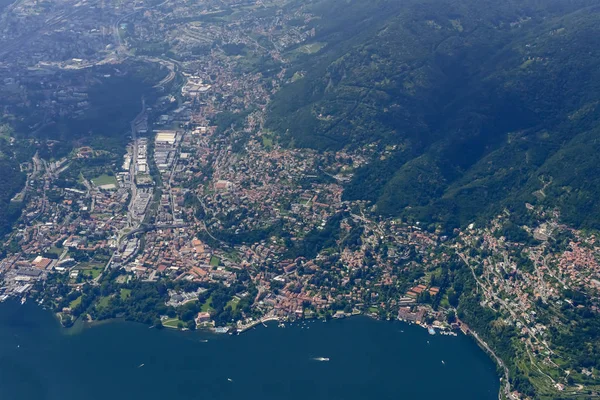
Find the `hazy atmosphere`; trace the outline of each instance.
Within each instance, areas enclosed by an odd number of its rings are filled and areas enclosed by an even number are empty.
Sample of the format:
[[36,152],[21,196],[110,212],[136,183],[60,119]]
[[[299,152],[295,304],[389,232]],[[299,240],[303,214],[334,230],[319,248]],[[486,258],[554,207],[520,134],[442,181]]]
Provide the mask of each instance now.
[[0,390],[9,399],[249,398],[297,399],[444,398],[532,400],[591,399],[600,396],[600,30],[600,0],[132,0],[0,0],[0,338]]

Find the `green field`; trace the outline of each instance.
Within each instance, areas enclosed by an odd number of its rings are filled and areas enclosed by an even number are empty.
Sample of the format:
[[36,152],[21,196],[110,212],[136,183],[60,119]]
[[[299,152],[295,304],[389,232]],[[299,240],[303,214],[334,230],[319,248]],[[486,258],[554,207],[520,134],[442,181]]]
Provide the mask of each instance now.
[[220,262],[220,259],[218,257],[214,256],[212,256],[210,262],[210,266],[217,267],[215,266],[219,266]]
[[213,307],[212,306],[212,297],[211,295],[202,306],[201,309],[202,312],[209,312],[214,311]]
[[74,300],[70,302],[69,307],[72,309],[76,307],[80,304],[82,300],[82,296],[80,296]]
[[322,49],[326,44],[327,43],[318,42],[314,42],[316,43],[309,44],[302,46],[298,49],[300,52],[308,54],[312,54],[316,53]]
[[104,308],[108,307],[110,299],[110,297],[108,296],[104,296],[102,297],[101,297],[97,304],[96,308]]
[[301,73],[297,72],[295,72],[291,79],[291,82],[294,82],[298,80],[303,78],[303,75]]
[[78,268],[83,276],[89,279],[94,279],[98,277],[102,272],[104,268],[100,265],[96,264],[82,263]]
[[131,289],[121,289],[120,292],[120,296],[121,300],[125,300],[129,298],[131,294]]
[[182,321],[177,318],[170,318],[162,322],[163,326],[170,328],[177,329],[179,328],[178,324]]
[[100,186],[114,184],[112,185],[118,186],[116,178],[113,176],[111,176],[104,174],[90,180],[97,186]]
[[232,311],[236,311],[237,309],[237,307],[240,301],[240,299],[236,297],[233,297],[228,303],[227,301],[226,307],[229,306],[231,307]]
[[0,126],[0,138],[2,138],[8,140],[9,140],[11,136],[13,131],[9,124],[3,124],[1,125]]
[[62,254],[63,250],[64,249],[60,249],[54,246],[51,247],[51,248],[47,250],[47,253],[56,254],[54,255],[60,256]]
[[272,137],[263,135],[262,138],[262,143],[265,148],[269,149],[273,147],[273,141]]
[[102,268],[95,268],[91,269],[82,271],[83,275],[87,277],[93,279],[97,278],[101,273],[102,272]]

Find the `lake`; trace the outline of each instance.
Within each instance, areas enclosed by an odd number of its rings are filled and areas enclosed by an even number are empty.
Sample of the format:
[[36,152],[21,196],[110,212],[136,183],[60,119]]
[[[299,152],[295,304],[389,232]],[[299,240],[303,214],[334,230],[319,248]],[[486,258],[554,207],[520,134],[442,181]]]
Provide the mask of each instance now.
[[[4,302],[0,306],[0,397],[7,400],[158,399],[329,399],[463,399],[494,400],[498,398],[499,382],[494,363],[468,336],[429,335],[425,329],[399,322],[378,321],[364,317],[356,317],[324,323],[320,321],[288,324],[283,329],[272,323],[265,328],[261,326],[239,335],[218,335],[205,332],[183,332],[153,329],[139,324],[116,321],[70,330],[62,329],[51,313],[29,303]],[[327,357],[330,361],[317,361],[318,357]]]

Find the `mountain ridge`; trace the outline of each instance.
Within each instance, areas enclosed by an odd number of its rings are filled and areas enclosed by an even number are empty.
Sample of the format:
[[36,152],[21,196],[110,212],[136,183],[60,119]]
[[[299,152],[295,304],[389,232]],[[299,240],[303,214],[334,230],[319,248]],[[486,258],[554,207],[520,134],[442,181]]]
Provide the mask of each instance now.
[[[267,125],[280,134],[283,143],[322,150],[375,145],[380,150],[391,144],[402,149],[384,160],[375,160],[358,170],[345,192],[345,198],[371,200],[381,214],[402,217],[449,229],[485,218],[504,207],[521,207],[524,202],[542,202],[560,207],[567,220],[579,226],[600,227],[600,219],[580,221],[575,204],[590,196],[584,193],[579,198],[551,187],[558,195],[541,198],[532,194],[543,186],[540,177],[555,169],[553,155],[564,146],[575,146],[574,137],[592,129],[600,117],[598,79],[600,8],[597,2],[508,2],[504,3],[455,1],[405,3],[381,1],[372,14],[385,20],[364,16],[359,25],[369,28],[347,32],[342,46],[324,46],[319,52],[292,60],[288,74],[304,71],[304,77],[283,87],[273,100]],[[331,27],[316,30],[315,43],[338,39],[340,27],[334,23],[320,22]],[[571,183],[572,191],[596,192],[600,187],[572,176],[561,179]],[[348,1],[340,19],[346,14],[359,15],[362,5]],[[563,156],[575,154],[565,150]],[[332,14],[323,14],[322,21]]]

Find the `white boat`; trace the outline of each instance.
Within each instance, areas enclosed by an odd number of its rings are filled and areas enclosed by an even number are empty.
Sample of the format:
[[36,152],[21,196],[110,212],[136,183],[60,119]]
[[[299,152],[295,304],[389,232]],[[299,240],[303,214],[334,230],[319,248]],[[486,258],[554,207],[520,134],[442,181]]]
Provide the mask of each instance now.
[[27,300],[26,297],[22,297],[21,301],[21,305],[23,305],[26,301]]
[[327,361],[331,360],[327,357],[317,357],[315,358],[314,359],[314,360],[319,361]]

